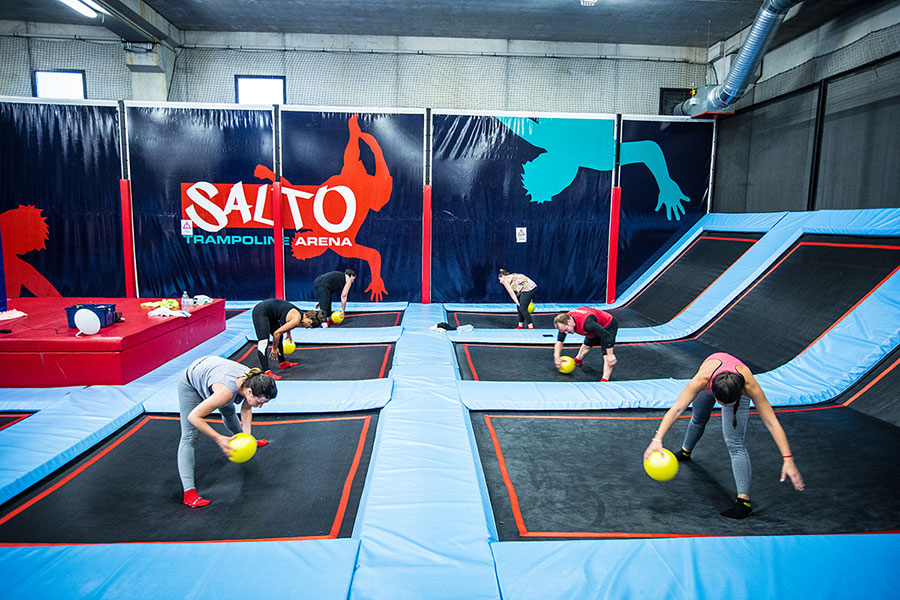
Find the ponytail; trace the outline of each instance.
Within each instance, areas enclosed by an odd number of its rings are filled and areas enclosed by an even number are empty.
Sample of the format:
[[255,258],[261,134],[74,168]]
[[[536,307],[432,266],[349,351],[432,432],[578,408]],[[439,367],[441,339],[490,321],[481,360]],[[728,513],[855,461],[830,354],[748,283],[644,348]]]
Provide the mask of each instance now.
[[275,398],[278,393],[274,378],[266,374],[260,368],[251,368],[246,372],[244,382],[241,387],[250,389],[255,396],[261,396],[271,400]]

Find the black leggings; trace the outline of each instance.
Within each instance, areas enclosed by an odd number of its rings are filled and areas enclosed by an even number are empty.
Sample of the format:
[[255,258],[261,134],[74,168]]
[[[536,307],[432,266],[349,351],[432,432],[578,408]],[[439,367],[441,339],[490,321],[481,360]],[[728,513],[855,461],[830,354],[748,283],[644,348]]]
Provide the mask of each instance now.
[[316,298],[319,305],[319,310],[321,310],[325,319],[330,318],[332,311],[332,290],[326,286],[314,286]]
[[536,287],[528,291],[522,292],[518,295],[519,304],[517,309],[519,316],[519,322],[523,323],[527,326],[533,324],[531,313],[528,312],[528,307],[535,295],[537,287]]

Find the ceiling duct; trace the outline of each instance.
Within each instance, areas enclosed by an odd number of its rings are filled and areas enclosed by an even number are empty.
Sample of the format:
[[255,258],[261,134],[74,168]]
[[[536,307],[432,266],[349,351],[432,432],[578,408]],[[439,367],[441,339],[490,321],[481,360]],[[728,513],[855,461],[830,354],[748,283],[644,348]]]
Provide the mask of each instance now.
[[729,114],[734,110],[728,108],[744,95],[752,77],[771,43],[788,10],[794,6],[800,4],[803,0],[764,0],[749,30],[746,38],[721,85],[700,87],[692,97],[675,107],[675,114],[696,117]]

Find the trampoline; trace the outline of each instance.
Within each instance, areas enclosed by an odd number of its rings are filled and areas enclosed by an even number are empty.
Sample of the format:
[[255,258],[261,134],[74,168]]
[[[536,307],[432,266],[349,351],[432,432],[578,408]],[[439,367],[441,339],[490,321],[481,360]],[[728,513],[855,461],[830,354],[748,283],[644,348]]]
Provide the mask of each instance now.
[[0,431],[15,424],[22,420],[35,413],[29,412],[2,412],[0,415]]
[[[180,432],[178,417],[145,414],[44,482],[0,507],[0,546],[152,542],[181,542],[320,539],[350,537],[371,454],[377,419],[377,410],[342,414],[254,416],[253,433],[271,442],[246,463],[236,465],[227,460],[212,441],[201,435],[196,447],[197,488],[213,503],[202,509],[192,509],[181,504],[181,485],[176,466],[176,453]],[[219,431],[223,429],[220,421],[209,419]]]
[[[805,492],[796,492],[788,481],[780,484],[781,456],[755,410],[747,432],[747,446],[753,460],[752,491],[754,514],[745,520],[728,519],[717,514],[732,503],[735,492],[729,457],[720,433],[720,413],[715,413],[689,462],[681,463],[677,476],[669,482],[655,482],[644,473],[641,456],[665,411],[617,410],[588,413],[471,413],[472,421],[500,540],[681,537],[702,536],[807,535],[900,532],[900,496],[897,492],[900,470],[895,451],[900,445],[900,428],[837,403],[820,406],[776,411],[789,440],[806,485]],[[690,410],[675,423],[663,443],[671,450],[680,447]]]
[[343,321],[340,325],[333,325],[330,327],[338,327],[342,328],[347,327],[357,328],[368,327],[390,327],[399,325],[404,311],[377,311],[375,312],[361,312],[357,313],[351,312],[347,312]]
[[[669,321],[685,310],[694,300],[762,237],[762,233],[709,232],[702,234],[672,260],[667,267],[647,283],[639,293],[620,307],[607,310],[618,319],[619,327],[641,327],[658,325]],[[503,313],[469,312],[454,311],[448,313],[448,321],[454,325],[471,324],[477,328],[515,328],[519,317],[513,312]],[[558,312],[533,314],[534,326],[540,329],[554,329],[552,322]]]
[[[294,352],[286,356],[287,361],[299,363],[287,369],[277,369],[277,361],[269,360],[273,372],[284,380],[355,380],[384,378],[389,374],[395,343],[371,343],[369,344],[351,344],[335,345],[319,344],[297,345]],[[255,343],[248,342],[228,358],[246,365],[250,368],[259,367]]]
[[[668,378],[689,379],[706,356],[718,351],[725,351],[737,356],[754,372],[764,372],[785,364],[820,338],[900,267],[900,241],[896,238],[876,238],[809,234],[803,236],[734,301],[691,337],[672,341],[627,343],[617,344],[615,350],[618,361],[612,375],[612,380],[631,380]],[[553,366],[551,346],[542,345],[512,345],[473,343],[455,343],[457,361],[462,379],[505,381],[599,381],[602,368],[600,351],[595,351],[586,357],[582,372],[572,378],[564,378]],[[576,345],[566,347],[565,355],[573,355]]]

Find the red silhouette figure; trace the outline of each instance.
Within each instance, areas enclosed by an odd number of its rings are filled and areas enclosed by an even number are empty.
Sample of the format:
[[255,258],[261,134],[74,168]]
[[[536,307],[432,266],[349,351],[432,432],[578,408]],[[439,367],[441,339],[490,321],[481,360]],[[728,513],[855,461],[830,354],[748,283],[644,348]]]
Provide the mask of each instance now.
[[[377,250],[357,243],[356,236],[370,210],[378,211],[389,201],[392,190],[392,179],[380,147],[375,137],[360,130],[356,113],[347,121],[350,137],[344,152],[344,163],[340,173],[331,177],[320,185],[293,186],[285,177],[281,178],[282,186],[303,192],[312,197],[321,189],[328,188],[322,203],[322,215],[330,224],[341,223],[345,220],[350,202],[331,188],[349,188],[356,202],[351,225],[337,234],[326,230],[315,217],[313,198],[298,201],[302,225],[295,234],[292,246],[292,254],[300,260],[319,256],[329,249],[345,257],[362,259],[369,265],[372,275],[371,283],[366,289],[372,300],[380,302],[387,293],[381,275],[381,255]],[[370,148],[374,156],[376,167],[374,176],[369,174],[360,158],[360,140]],[[350,240],[350,245],[317,245],[309,243],[298,243],[299,239],[333,238]],[[257,165],[254,175],[259,178],[275,181],[275,174],[263,165]]]
[[62,296],[52,284],[31,265],[19,257],[31,251],[44,249],[49,230],[44,217],[41,216],[42,209],[21,205],[17,208],[0,213],[0,239],[2,239],[2,250],[7,296],[11,298],[20,297],[23,287],[38,297],[47,296]]

